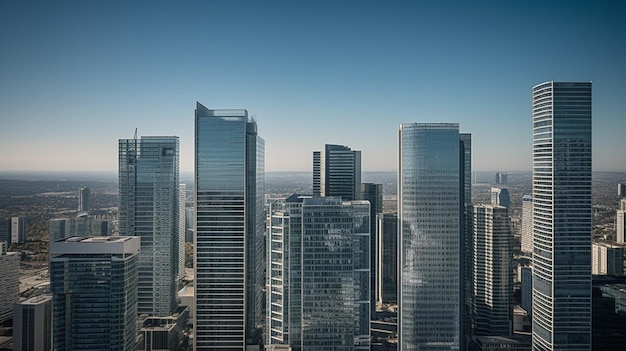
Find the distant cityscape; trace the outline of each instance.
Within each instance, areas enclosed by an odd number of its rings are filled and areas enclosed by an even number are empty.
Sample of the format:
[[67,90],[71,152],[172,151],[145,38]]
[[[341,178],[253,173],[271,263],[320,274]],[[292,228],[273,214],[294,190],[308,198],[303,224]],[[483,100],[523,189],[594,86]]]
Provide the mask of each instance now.
[[118,140],[118,173],[34,174],[0,173],[0,281],[4,292],[0,302],[0,350],[302,350],[619,350],[626,341],[626,277],[624,273],[626,172],[592,172],[591,82],[547,82],[532,87],[532,172],[499,171],[496,159],[490,172],[472,170],[472,127],[455,123],[404,123],[398,126],[398,172],[363,172],[360,151],[345,145],[321,143],[310,155],[312,172],[265,172],[265,141],[258,132],[257,123],[245,109],[210,109],[198,102],[195,111],[195,170],[191,175],[181,172],[178,136],[141,136]]

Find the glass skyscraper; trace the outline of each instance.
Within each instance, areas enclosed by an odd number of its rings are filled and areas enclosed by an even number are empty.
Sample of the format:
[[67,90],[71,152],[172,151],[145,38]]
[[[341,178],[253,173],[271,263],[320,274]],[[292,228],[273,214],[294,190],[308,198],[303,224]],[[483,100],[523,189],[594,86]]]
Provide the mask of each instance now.
[[468,188],[470,176],[465,174],[466,165],[472,159],[469,147],[470,134],[459,134],[459,126],[455,123],[411,123],[399,125],[399,240],[400,244],[399,271],[399,349],[404,350],[462,350],[464,272],[465,232],[464,215],[466,194],[471,194]]
[[270,205],[270,219],[268,243],[268,345],[289,345],[294,351],[303,350],[369,350],[370,305],[369,268],[370,204],[366,201],[342,202],[341,198],[300,196],[295,195],[283,200],[278,200]]
[[135,349],[137,333],[137,307],[138,257],[140,246],[138,237],[74,237],[50,243],[50,288],[53,295],[53,350],[130,351]]
[[257,135],[257,123],[249,118],[246,110],[210,110],[198,102],[195,112],[195,178],[196,234],[194,240],[195,298],[195,350],[245,350],[247,345],[262,345],[261,335],[265,319],[263,311],[264,264],[264,231],[265,227],[264,202],[264,140]]
[[120,198],[119,219],[119,233],[124,236],[139,236],[141,240],[141,250],[139,256],[138,313],[153,316],[169,316],[176,307],[176,278],[178,274],[179,238],[179,138],[174,136],[144,136],[139,139],[119,139],[119,194]]
[[314,151],[313,156],[313,196],[330,196],[341,197],[344,201],[348,201],[360,199],[361,185],[361,151],[353,150],[346,146],[340,145],[326,144],[324,152]]
[[592,163],[591,142],[592,105],[591,82],[557,82],[549,81],[532,87],[533,157],[533,298],[532,325],[533,350],[591,350],[591,231],[592,227],[591,180]]

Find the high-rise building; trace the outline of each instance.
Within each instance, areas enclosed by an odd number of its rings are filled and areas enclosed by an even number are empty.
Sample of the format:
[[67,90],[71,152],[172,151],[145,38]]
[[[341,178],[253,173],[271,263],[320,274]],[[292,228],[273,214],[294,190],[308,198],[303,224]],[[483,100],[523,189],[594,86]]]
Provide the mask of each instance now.
[[371,266],[376,272],[377,277],[376,282],[376,304],[397,304],[398,273],[397,250],[398,244],[397,239],[398,219],[396,214],[388,213],[379,213],[377,216],[376,237],[377,241],[377,257],[376,262],[377,266]]
[[495,205],[475,205],[473,212],[474,217],[473,222],[474,229],[473,248],[473,284],[472,335],[509,336],[512,332],[513,310],[512,298],[513,286],[511,271],[512,254],[511,247],[512,236],[507,207]]
[[53,350],[110,350],[129,351],[135,349],[137,330],[137,307],[138,257],[140,246],[140,237],[74,237],[50,243],[50,267],[51,291],[53,295]]
[[508,208],[510,205],[510,196],[507,188],[500,188],[492,187],[491,190],[491,204],[494,205],[503,206]]
[[11,243],[26,243],[26,218],[22,217],[11,217]]
[[194,241],[195,300],[195,351],[220,349],[243,350],[248,346],[262,345],[261,335],[265,320],[263,311],[264,267],[264,232],[265,226],[264,203],[264,140],[257,135],[257,122],[249,118],[247,110],[210,110],[198,102],[195,112],[195,181],[196,233]]
[[370,306],[373,310],[376,306],[376,297],[375,295],[377,283],[376,278],[377,276],[376,269],[379,265],[377,258],[377,251],[378,253],[377,244],[378,242],[376,234],[377,221],[376,219],[378,214],[383,212],[383,184],[366,183],[362,183],[360,191],[361,199],[369,201],[370,205],[370,228],[371,232],[370,239],[370,256],[371,268],[370,273],[371,277],[370,290],[371,293]]
[[520,305],[529,315],[532,311],[532,268],[528,266],[519,266],[520,274],[520,281],[521,303]]
[[597,275],[624,275],[624,246],[614,245],[606,243],[594,242],[592,245],[592,274]]
[[7,244],[4,242],[0,242],[0,290],[2,293],[2,298],[0,298],[0,324],[12,318],[13,314],[13,304],[19,301],[19,276],[20,254],[16,252],[7,252]]
[[361,181],[361,151],[353,150],[349,147],[341,145],[326,144],[324,152],[316,151],[313,152],[313,196],[330,196],[341,197],[343,200],[348,201],[360,199]]
[[626,198],[620,199],[620,204],[618,209],[616,213],[616,242],[621,244],[626,243]]
[[9,219],[0,218],[0,242],[6,242],[9,246],[11,243],[11,227],[12,221],[13,220]]
[[428,350],[463,349],[464,311],[465,270],[466,234],[464,213],[466,206],[465,194],[470,193],[466,186],[470,177],[465,172],[466,164],[472,153],[467,149],[465,141],[469,141],[469,134],[459,134],[459,126],[455,123],[413,123],[399,125],[399,199],[398,210],[400,254],[399,262],[399,348],[403,350]]
[[533,209],[532,196],[530,195],[524,195],[522,199],[521,220],[521,251],[528,255],[532,255],[533,239]]
[[119,192],[120,196],[119,219],[119,233],[123,236],[139,236],[141,240],[141,248],[138,261],[139,282],[138,289],[138,314],[153,316],[169,316],[176,307],[176,282],[178,262],[178,246],[179,230],[178,226],[179,210],[179,138],[174,136],[144,136],[139,139],[119,139]]
[[591,350],[591,239],[592,217],[591,194],[591,166],[592,162],[591,141],[591,117],[592,113],[591,82],[557,82],[549,81],[532,87],[533,154],[533,301],[533,324],[532,328],[533,350]]
[[86,187],[80,187],[78,191],[78,212],[89,212],[91,209],[90,192],[90,188]]
[[286,199],[273,202],[270,206],[270,214],[268,242],[268,324],[267,329],[268,345],[288,345],[294,350],[369,350],[370,304],[369,282],[370,206],[367,201],[355,201],[347,202],[335,197],[315,197],[294,195]]
[[617,192],[618,196],[625,197],[626,197],[626,184],[620,183],[618,183],[617,188]]
[[178,224],[178,275],[177,273],[178,280],[182,279],[185,275],[185,262],[186,258],[185,249],[186,221],[186,209],[187,189],[186,184],[179,184],[179,206],[178,217],[179,215]]
[[40,295],[15,304],[14,307],[13,330],[13,351],[47,351],[51,350],[52,333],[52,297],[49,295]]

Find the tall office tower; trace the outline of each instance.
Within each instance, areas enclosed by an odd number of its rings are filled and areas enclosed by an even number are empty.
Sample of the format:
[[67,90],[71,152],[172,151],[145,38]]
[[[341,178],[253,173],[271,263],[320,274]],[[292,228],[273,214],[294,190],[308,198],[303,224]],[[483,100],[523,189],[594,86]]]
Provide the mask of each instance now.
[[330,196],[341,197],[343,200],[348,201],[360,199],[361,181],[361,151],[352,150],[346,146],[340,145],[326,144],[324,152],[317,151],[313,151],[313,196]]
[[247,345],[262,345],[261,335],[265,319],[263,310],[264,268],[264,231],[265,225],[264,202],[264,140],[257,135],[257,123],[249,118],[246,110],[211,110],[197,102],[195,113],[195,179],[196,233],[194,242],[195,296],[196,302],[194,347],[196,351],[221,349],[244,350]]
[[491,204],[506,207],[508,208],[510,205],[510,196],[507,188],[500,188],[492,187],[491,190]]
[[472,190],[471,175],[471,166],[472,162],[471,153],[471,134],[467,133],[459,133],[461,162],[460,167],[461,178],[463,179],[461,192],[462,214],[461,218],[462,228],[462,246],[461,250],[462,258],[462,290],[460,294],[462,298],[462,314],[463,318],[462,325],[463,341],[469,337],[471,332],[472,289],[473,289],[472,283],[473,271],[472,267],[473,263],[472,257],[473,251],[473,210],[471,188]]
[[501,182],[500,172],[496,172],[495,175],[495,184],[500,184]]
[[626,197],[620,200],[620,206],[616,214],[616,242],[622,244],[626,242]]
[[375,270],[377,275],[376,283],[376,304],[397,304],[398,272],[397,248],[398,246],[397,239],[398,219],[396,214],[388,213],[378,213],[377,218],[376,234],[377,242],[377,252],[376,267],[370,267]]
[[512,259],[511,242],[512,236],[507,207],[495,205],[474,205],[474,217],[473,224],[474,230],[473,249],[473,284],[472,335],[479,335],[507,336],[512,334],[513,307],[512,302],[513,283],[511,272],[511,263]]
[[521,251],[528,255],[532,255],[533,241],[533,210],[532,195],[524,195],[522,199],[521,220]]
[[377,258],[377,242],[378,242],[376,233],[377,221],[376,219],[378,214],[383,212],[383,184],[366,183],[362,183],[360,189],[361,199],[369,201],[370,205],[370,228],[371,232],[370,239],[370,258],[371,268],[370,273],[371,277],[370,290],[371,294],[370,305],[372,309],[376,308],[377,301],[376,294],[376,286],[379,285],[376,279],[377,275],[376,269],[379,265]]
[[592,162],[591,141],[591,82],[550,82],[535,85],[532,90],[533,132],[533,289],[533,350],[591,350],[591,239],[592,217],[591,194],[591,166]]
[[186,209],[187,189],[186,184],[179,184],[179,191],[178,230],[178,271],[177,276],[178,280],[182,279],[185,275],[185,261],[186,257],[185,250],[186,219]]
[[268,345],[288,345],[294,350],[369,350],[370,306],[369,278],[370,206],[367,201],[344,202],[338,197],[315,197],[294,195],[286,199],[273,202],[270,206],[270,214],[268,244],[268,322],[267,327]]
[[138,312],[143,315],[160,316],[168,316],[176,307],[176,281],[178,263],[179,173],[179,138],[174,136],[144,136],[139,139],[119,139],[119,191],[120,197],[119,220],[119,233],[123,236],[139,236],[141,240],[141,248],[138,261],[139,282],[138,289]]
[[626,184],[618,183],[617,188],[617,192],[618,196],[625,197],[626,197]]
[[10,219],[0,219],[0,242],[6,242],[8,245],[11,244],[11,228],[12,220]]
[[20,254],[16,252],[7,252],[7,244],[4,242],[0,242],[0,290],[2,293],[2,298],[0,298],[0,324],[12,318],[13,314],[13,304],[19,301],[19,274]]
[[78,191],[78,212],[89,212],[91,209],[90,192],[90,188],[86,187],[80,187]]
[[116,236],[112,237],[74,237],[50,243],[50,288],[53,295],[53,350],[112,350],[127,351],[134,350],[137,332],[137,308],[138,258],[140,247],[140,237],[131,237]]
[[520,266],[521,286],[520,285],[521,295],[521,302],[520,306],[530,315],[532,311],[532,268],[528,266]]
[[49,240],[50,242],[66,238],[72,236],[71,226],[73,222],[68,218],[58,218],[49,220]]
[[471,157],[471,149],[467,148],[465,142],[470,138],[469,134],[459,135],[459,126],[455,123],[413,123],[399,125],[399,237],[400,247],[399,268],[400,272],[399,305],[399,348],[403,350],[442,350],[463,349],[464,311],[465,300],[464,291],[466,236],[464,213],[467,207],[465,197],[470,191],[465,187],[470,177],[465,174],[466,165]]
[[592,274],[597,275],[624,275],[624,247],[616,245],[612,245],[607,243],[594,242],[592,245]]
[[26,218],[22,217],[11,217],[11,243],[26,243]]
[[504,172],[505,173],[500,173],[500,184],[508,184],[508,173]]
[[52,329],[51,325],[52,321],[52,297],[49,295],[40,295],[15,304],[14,307],[13,330],[13,351],[51,351]]

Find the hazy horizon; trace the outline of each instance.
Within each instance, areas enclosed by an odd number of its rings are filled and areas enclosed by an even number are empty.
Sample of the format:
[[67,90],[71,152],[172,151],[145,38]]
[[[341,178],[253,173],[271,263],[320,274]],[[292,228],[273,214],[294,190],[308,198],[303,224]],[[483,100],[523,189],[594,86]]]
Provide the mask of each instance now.
[[526,171],[532,167],[531,87],[545,81],[593,81],[593,167],[599,171],[626,171],[626,159],[617,149],[622,143],[626,104],[626,44],[621,35],[626,32],[626,3],[613,1],[511,2],[500,1],[423,3],[350,1],[334,2],[306,2],[190,1],[179,3],[159,1],[140,3],[65,0],[51,3],[0,2],[0,41],[4,54],[0,58],[0,170],[14,171],[115,170],[118,162],[118,140],[132,138],[137,127],[139,136],[179,135],[182,171],[193,171],[194,111],[196,100],[211,109],[244,108],[257,120],[259,134],[266,142],[266,171],[310,171],[313,152],[328,143],[341,144],[362,151],[362,169],[374,171],[395,171],[397,167],[397,133],[399,123],[426,122],[457,122],[462,133],[472,133],[473,163],[476,170]]

